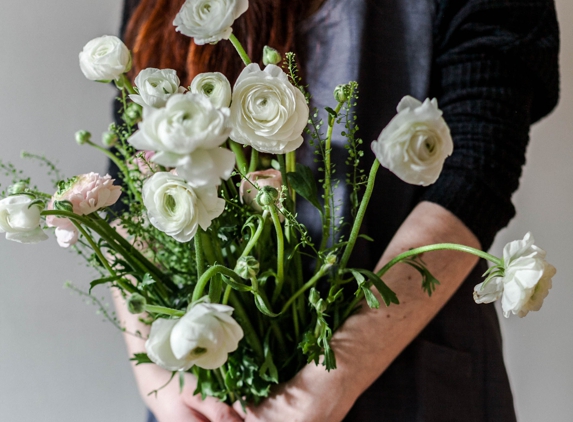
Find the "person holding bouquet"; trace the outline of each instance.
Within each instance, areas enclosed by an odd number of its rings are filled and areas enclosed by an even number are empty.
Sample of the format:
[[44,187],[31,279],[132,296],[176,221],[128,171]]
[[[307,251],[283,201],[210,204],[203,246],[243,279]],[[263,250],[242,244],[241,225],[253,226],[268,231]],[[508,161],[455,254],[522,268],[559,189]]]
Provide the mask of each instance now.
[[[407,185],[387,170],[380,171],[362,231],[376,241],[359,240],[352,258],[356,267],[378,269],[397,255],[412,248],[435,243],[458,243],[487,251],[497,233],[516,214],[510,196],[517,189],[531,124],[551,112],[558,98],[558,31],[553,0],[482,0],[395,1],[376,0],[203,0],[200,7],[215,20],[234,14],[233,34],[241,41],[255,64],[263,61],[263,47],[268,44],[282,55],[293,50],[300,59],[301,75],[312,96],[311,106],[323,110],[331,104],[333,87],[356,79],[361,91],[356,109],[361,138],[368,141],[378,138],[380,131],[395,115],[394,107],[404,95],[413,96],[398,109],[423,107],[423,103],[414,99],[436,98],[451,131],[454,149],[436,182],[430,186],[422,179]],[[396,266],[385,277],[385,282],[400,296],[401,305],[374,310],[364,306],[335,332],[331,342],[337,358],[337,370],[327,371],[320,365],[308,364],[291,380],[280,385],[256,407],[231,406],[193,394],[194,380],[189,373],[182,394],[174,381],[154,396],[146,395],[169,379],[169,373],[153,364],[134,367],[139,388],[151,412],[149,422],[226,421],[460,421],[515,421],[513,402],[503,360],[499,328],[494,305],[474,306],[471,293],[487,266],[475,257],[452,251],[441,251],[424,256],[424,262],[441,284],[429,298],[418,286],[419,275],[409,266]],[[226,75],[232,85],[244,67],[228,40],[230,32],[221,31],[219,39],[185,36],[185,21],[194,18],[193,0],[125,0],[122,35],[133,56],[131,80],[148,68],[175,69],[182,84],[187,87],[198,73],[218,71]],[[300,201],[296,211],[314,238],[320,238],[322,228],[308,203]],[[332,159],[338,174],[346,174],[348,169],[342,137],[333,134]],[[349,191],[342,182],[336,191],[342,199],[336,210],[337,218],[351,220]],[[130,332],[150,330],[127,312],[118,297],[118,312]],[[303,145],[298,151],[298,160],[317,170],[311,145]],[[130,355],[144,350],[143,340],[126,335]],[[365,155],[363,166],[368,167],[375,158]]]

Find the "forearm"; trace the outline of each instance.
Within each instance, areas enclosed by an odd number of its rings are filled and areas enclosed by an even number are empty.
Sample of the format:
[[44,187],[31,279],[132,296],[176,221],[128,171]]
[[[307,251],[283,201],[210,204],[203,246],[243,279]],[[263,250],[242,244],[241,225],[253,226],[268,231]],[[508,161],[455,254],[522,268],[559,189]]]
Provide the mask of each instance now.
[[[309,364],[291,381],[281,386],[274,396],[250,413],[247,422],[276,420],[286,407],[293,414],[292,421],[341,421],[357,399],[388,367],[392,362],[435,316],[458,288],[477,262],[477,258],[472,255],[450,251],[436,251],[424,255],[423,259],[430,271],[441,283],[431,297],[422,291],[420,273],[405,264],[397,264],[382,278],[397,294],[401,304],[372,310],[364,303],[359,312],[349,318],[333,336],[332,344],[337,360],[337,369],[326,373],[323,366]],[[458,243],[480,248],[479,241],[463,223],[447,210],[433,203],[423,202],[415,208],[396,234],[380,260],[378,268],[400,253],[411,248],[436,243]]]
[[[451,251],[436,251],[424,255],[423,259],[431,273],[441,282],[430,298],[421,288],[420,274],[410,266],[399,264],[391,269],[384,277],[384,281],[396,292],[400,301],[400,305],[383,306],[377,310],[371,310],[365,305],[336,332],[333,338],[333,347],[336,353],[339,375],[343,379],[353,380],[347,391],[354,399],[368,387],[392,362],[434,317],[458,288],[477,262],[477,258],[472,255]],[[466,226],[451,213],[438,205],[424,201],[415,208],[396,234],[380,260],[377,269],[395,256],[411,248],[436,243],[457,243],[480,248],[479,241]],[[357,361],[356,356],[362,357]]]

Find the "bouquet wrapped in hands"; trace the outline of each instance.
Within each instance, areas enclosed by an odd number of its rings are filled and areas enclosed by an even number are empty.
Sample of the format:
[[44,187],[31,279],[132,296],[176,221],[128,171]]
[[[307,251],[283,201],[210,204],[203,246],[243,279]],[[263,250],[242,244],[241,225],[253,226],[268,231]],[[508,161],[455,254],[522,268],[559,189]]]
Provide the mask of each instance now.
[[[90,289],[105,284],[118,289],[126,299],[129,311],[151,326],[145,352],[132,357],[139,364],[156,364],[181,376],[188,370],[197,377],[197,393],[231,403],[236,401],[256,403],[269,394],[272,385],[292,378],[308,362],[336,369],[336,357],[329,344],[334,331],[361,306],[380,307],[379,297],[387,307],[399,305],[398,298],[382,279],[394,264],[405,263],[420,271],[423,288],[430,296],[439,283],[425,267],[420,254],[445,248],[473,254],[493,262],[484,282],[475,287],[474,298],[480,304],[501,299],[504,313],[522,316],[541,307],[555,272],[529,234],[505,247],[502,259],[466,246],[451,244],[428,245],[401,253],[376,272],[349,266],[380,163],[408,183],[427,185],[437,180],[444,161],[452,152],[453,142],[436,100],[404,98],[397,107],[397,114],[370,147],[376,156],[368,176],[360,169],[361,150],[353,113],[358,86],[353,82],[336,87],[326,123],[309,114],[309,96],[301,84],[293,54],[287,54],[284,61],[274,49],[265,48],[264,69],[251,61],[232,32],[232,23],[248,6],[247,0],[214,2],[207,14],[197,10],[196,2],[187,1],[175,20],[176,29],[201,44],[230,39],[246,66],[232,88],[225,76],[217,72],[196,75],[190,87],[182,87],[174,69],[144,69],[131,84],[126,75],[131,66],[131,53],[118,38],[107,36],[91,40],[80,54],[80,67],[88,79],[103,82],[114,81],[119,89],[124,125],[112,124],[103,137],[104,147],[93,143],[89,132],[77,132],[76,140],[106,153],[119,169],[121,188],[111,177],[90,173],[59,181],[55,195],[43,193],[18,176],[11,165],[1,165],[15,179],[0,201],[0,230],[10,240],[28,244],[46,240],[45,227],[54,228],[59,246],[74,248],[102,274],[90,283]],[[337,125],[343,126],[351,172],[344,181],[351,187],[352,223],[345,223],[336,218],[336,180],[330,155],[332,134]],[[313,205],[322,224],[322,236],[313,240],[297,217],[295,204],[303,199]],[[295,152],[305,141],[315,150],[321,173],[318,179],[309,168],[296,162]]]

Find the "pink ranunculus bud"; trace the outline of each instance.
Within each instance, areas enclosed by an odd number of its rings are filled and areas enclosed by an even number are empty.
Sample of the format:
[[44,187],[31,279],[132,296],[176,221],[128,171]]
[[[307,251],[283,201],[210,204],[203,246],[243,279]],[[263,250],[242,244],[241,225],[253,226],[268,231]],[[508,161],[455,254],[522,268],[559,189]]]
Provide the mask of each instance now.
[[54,196],[54,200],[61,201],[67,200],[72,203],[73,208],[73,212],[79,215],[88,215],[98,210],[115,204],[121,195],[121,187],[113,185],[114,180],[109,175],[101,176],[97,173],[93,172],[78,176],[72,180],[68,188],[64,192],[59,192]]
[[247,204],[255,210],[261,212],[262,210],[261,206],[257,203],[256,198],[260,188],[265,186],[269,186],[281,191],[282,181],[282,177],[280,171],[272,169],[252,172],[247,174],[247,179],[243,179],[240,185],[239,194],[241,202]]
[[135,156],[133,162],[137,167],[142,176],[146,177],[151,175],[155,172],[159,170],[159,166],[151,162],[151,158],[157,153],[154,151],[139,151]]
[[[57,193],[52,198],[48,205],[48,209],[53,210],[55,201],[68,201],[71,205],[73,213],[80,215],[87,215],[103,208],[108,207],[116,203],[121,194],[121,187],[113,185],[114,180],[108,175],[102,177],[98,174],[93,172],[72,178],[61,186]],[[46,216],[46,222],[49,227],[56,227],[55,233],[58,243],[61,247],[68,247],[76,243],[78,238],[78,231],[71,221],[67,218],[62,218],[54,216]]]

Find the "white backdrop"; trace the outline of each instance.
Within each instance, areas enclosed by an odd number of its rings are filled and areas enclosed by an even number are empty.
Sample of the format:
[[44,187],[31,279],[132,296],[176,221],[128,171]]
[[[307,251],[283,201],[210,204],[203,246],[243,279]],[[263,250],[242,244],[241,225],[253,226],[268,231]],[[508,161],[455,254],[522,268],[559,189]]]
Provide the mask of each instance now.
[[[1,421],[14,422],[99,422],[106,421],[143,422],[145,411],[132,379],[120,333],[77,296],[61,287],[66,279],[85,287],[91,272],[52,241],[30,247],[0,240],[0,416]],[[77,56],[85,42],[96,36],[117,33],[121,3],[117,0],[80,1],[68,0],[29,3],[15,0],[5,0],[0,15],[0,129],[1,160],[15,162],[38,182],[45,173],[33,163],[18,159],[21,149],[56,157],[67,175],[105,170],[105,159],[89,149],[75,145],[73,134],[78,129],[91,130],[97,139],[110,121],[109,109],[113,95],[112,88],[86,81],[78,69]],[[492,251],[498,253],[507,241],[523,237],[525,232],[531,230],[540,246],[546,249],[550,260],[558,269],[553,288],[541,312],[503,321],[506,357],[520,422],[570,422],[573,414],[573,366],[570,362],[573,354],[573,282],[573,262],[571,258],[573,233],[573,78],[573,1],[557,0],[562,28],[562,98],[558,109],[549,117],[534,127],[521,187],[514,197],[519,214],[498,237]],[[50,189],[46,181],[41,187]]]

